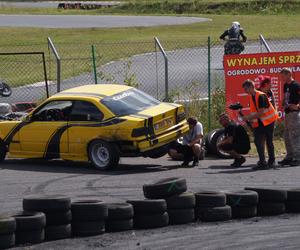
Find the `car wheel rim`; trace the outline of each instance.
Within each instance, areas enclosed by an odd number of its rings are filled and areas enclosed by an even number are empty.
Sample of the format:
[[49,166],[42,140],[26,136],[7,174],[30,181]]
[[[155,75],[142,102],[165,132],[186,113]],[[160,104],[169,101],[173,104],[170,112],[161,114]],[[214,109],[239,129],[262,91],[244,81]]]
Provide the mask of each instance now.
[[92,150],[92,155],[93,161],[98,168],[103,168],[107,166],[108,164],[110,159],[110,155],[108,149],[101,144],[95,144]]

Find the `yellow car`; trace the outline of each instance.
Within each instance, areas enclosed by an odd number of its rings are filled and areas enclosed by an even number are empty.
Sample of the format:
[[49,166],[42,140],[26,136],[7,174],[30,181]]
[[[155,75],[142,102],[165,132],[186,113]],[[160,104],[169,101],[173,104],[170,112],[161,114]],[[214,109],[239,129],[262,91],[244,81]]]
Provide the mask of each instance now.
[[70,89],[54,95],[40,105],[21,121],[0,121],[0,160],[4,160],[5,156],[16,158],[36,158],[53,159],[60,158],[66,160],[91,161],[97,169],[105,170],[118,165],[120,157],[131,156],[142,156],[156,158],[163,156],[166,152],[166,146],[189,131],[183,106],[169,103],[162,103],[141,91],[131,87],[120,85],[100,84],[102,85],[88,85]]

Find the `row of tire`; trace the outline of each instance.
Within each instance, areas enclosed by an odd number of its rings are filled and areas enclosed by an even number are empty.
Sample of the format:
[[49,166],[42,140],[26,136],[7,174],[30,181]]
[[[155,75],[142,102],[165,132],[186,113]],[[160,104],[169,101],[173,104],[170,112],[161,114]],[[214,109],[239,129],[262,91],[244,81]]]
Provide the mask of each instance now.
[[53,240],[68,238],[72,236],[77,237],[97,235],[107,232],[130,230],[134,228],[143,229],[162,227],[169,225],[190,223],[197,220],[209,222],[214,221],[225,221],[234,218],[249,218],[259,216],[278,215],[287,212],[300,213],[300,190],[280,190],[256,188],[249,188],[235,192],[220,192],[202,191],[194,193],[187,191],[186,180],[181,178],[168,178],[142,187],[146,199],[136,200],[129,200],[125,203],[107,204],[101,201],[94,200],[72,201],[68,197],[48,196],[41,197],[30,196],[23,199],[23,212],[0,216],[0,249],[8,248],[15,245],[32,244]]

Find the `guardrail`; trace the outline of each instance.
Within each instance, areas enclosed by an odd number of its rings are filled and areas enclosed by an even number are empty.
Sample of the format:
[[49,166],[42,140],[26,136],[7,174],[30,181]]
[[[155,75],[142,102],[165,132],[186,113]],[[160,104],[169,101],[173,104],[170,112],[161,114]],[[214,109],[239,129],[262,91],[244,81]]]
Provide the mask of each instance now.
[[261,33],[259,36],[260,43],[262,47],[263,44],[264,46],[268,52],[272,52],[267,42]]
[[48,43],[48,47],[53,53],[56,59],[57,71],[57,93],[60,92],[61,82],[61,59],[50,37],[47,38]]

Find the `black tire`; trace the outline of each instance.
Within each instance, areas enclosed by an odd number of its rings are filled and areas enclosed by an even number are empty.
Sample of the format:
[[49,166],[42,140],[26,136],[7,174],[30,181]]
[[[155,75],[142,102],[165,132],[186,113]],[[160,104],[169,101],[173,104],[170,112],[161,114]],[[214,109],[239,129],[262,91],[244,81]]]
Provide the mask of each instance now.
[[46,218],[44,213],[40,212],[33,212],[27,211],[23,211],[14,214],[11,216],[15,218],[17,227],[16,226],[16,231],[26,232],[29,231],[39,231],[45,227],[46,225]]
[[192,207],[192,209],[169,209],[168,212],[169,218],[169,222],[171,225],[180,224],[184,224],[191,223],[195,221],[195,211]]
[[259,196],[259,202],[285,202],[287,199],[287,191],[283,190],[279,190],[262,188],[252,188],[246,187],[245,190],[251,190],[257,192]]
[[246,207],[242,207],[240,206],[238,207],[232,207],[232,218],[237,218],[235,219],[244,218],[252,218],[257,216],[257,206]]
[[270,216],[279,215],[285,213],[286,209],[285,205],[284,203],[272,202],[260,202],[258,205],[257,210],[258,208],[258,215],[261,216]]
[[161,200],[129,200],[126,202],[130,204],[133,206],[134,212],[134,216],[137,215],[144,215],[161,214],[167,211],[167,205],[165,200],[159,199]]
[[287,200],[290,201],[297,202],[295,201],[300,202],[300,189],[291,189],[293,190],[288,190],[287,193]]
[[164,227],[169,225],[169,218],[168,213],[164,212],[166,213],[161,214],[147,215],[138,215],[134,217],[134,227],[140,229],[148,229],[155,228]]
[[43,242],[45,239],[45,233],[44,229],[39,229],[41,230],[31,231],[16,232],[16,243],[17,245],[22,244],[30,243],[31,244],[37,244]]
[[72,224],[72,230],[73,236],[78,236],[82,237],[98,235],[103,234],[105,231],[105,222],[103,221],[83,221],[77,222],[73,221]]
[[5,249],[10,248],[14,246],[15,246],[15,234],[13,233],[9,233],[11,234],[0,234],[0,249]]
[[[110,143],[100,140],[94,140],[89,144],[88,149],[88,156],[94,167],[99,170],[107,170],[112,169],[118,166],[120,158],[120,153],[118,147],[114,144]],[[102,153],[101,157],[98,153],[97,153],[100,149]]]
[[145,151],[145,156],[150,157],[148,158],[156,159],[160,158],[164,156],[168,153],[168,148],[165,146],[159,148],[146,152]]
[[231,207],[229,206],[225,206],[221,207],[198,207],[195,209],[196,217],[202,221],[209,222],[223,221],[227,221],[231,219],[232,217]]
[[108,208],[107,204],[101,201],[93,200],[84,200],[80,201],[72,202],[71,206],[72,216],[72,221],[85,221],[83,222],[92,221],[104,221],[108,216]]
[[129,219],[125,220],[111,221],[106,221],[106,231],[110,232],[114,232],[123,231],[132,230],[133,228],[133,219]]
[[300,202],[298,201],[287,201],[286,206],[286,211],[289,213],[300,213]]
[[152,184],[148,184],[143,186],[143,188],[144,196],[149,199],[162,199],[166,198],[183,193],[187,191],[187,187],[186,180],[182,178],[172,177],[174,178],[169,178],[160,180]]
[[227,204],[228,205],[232,207],[240,207],[256,206],[258,203],[259,198],[257,192],[249,190],[243,190],[239,191],[225,192],[226,196]]
[[70,209],[69,211],[65,211],[59,212],[48,213],[46,214],[46,218],[47,226],[51,226],[62,225],[70,224],[72,220],[72,214]]
[[47,226],[45,229],[45,240],[48,241],[63,239],[70,238],[72,235],[71,228],[71,224],[69,224],[67,225],[51,226]]
[[196,201],[194,193],[188,192],[186,192],[184,193],[170,197],[166,199],[167,204],[167,208],[168,210],[173,209],[187,209],[194,208],[196,204]]
[[211,153],[214,154],[219,157],[225,159],[231,159],[232,157],[228,154],[224,152],[219,150],[217,147],[218,142],[219,142],[224,135],[224,129],[218,129],[211,131],[208,136],[208,138],[207,140],[209,144],[208,143],[208,148]]
[[23,201],[23,209],[26,211],[38,211],[46,213],[51,212],[63,211],[67,211],[70,210],[71,204],[71,199],[67,197],[61,196],[50,195],[48,196],[29,196],[24,198]]
[[110,221],[117,221],[121,220],[121,221],[125,220],[132,219],[134,215],[134,210],[132,205],[128,203],[110,203],[112,204],[108,204],[108,218],[106,218]]
[[226,206],[226,196],[225,194],[220,192],[206,191],[203,191],[195,193],[196,205],[196,207],[222,207]]
[[1,139],[0,144],[0,162],[3,162],[4,161],[8,150],[7,147]]
[[15,218],[11,217],[0,217],[0,235],[10,234],[15,232],[16,230],[16,222]]

